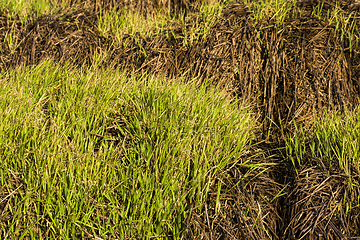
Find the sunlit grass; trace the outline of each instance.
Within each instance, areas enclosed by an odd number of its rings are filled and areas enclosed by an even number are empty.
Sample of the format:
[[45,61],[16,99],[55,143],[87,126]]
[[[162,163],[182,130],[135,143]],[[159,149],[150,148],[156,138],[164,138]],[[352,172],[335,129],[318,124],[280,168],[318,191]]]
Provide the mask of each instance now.
[[124,41],[124,37],[129,35],[135,39],[146,38],[151,38],[160,34],[164,34],[169,37],[177,37],[172,30],[173,26],[182,26],[183,29],[182,34],[178,40],[183,42],[184,46],[191,45],[206,37],[213,26],[219,21],[222,8],[225,6],[221,1],[206,1],[201,5],[196,7],[198,10],[196,14],[185,15],[185,13],[172,14],[171,18],[167,12],[160,11],[152,16],[143,16],[142,14],[125,9],[118,11],[114,9],[100,14],[98,18],[98,28],[105,37],[114,37],[116,44],[126,46],[126,41]]
[[45,14],[49,14],[54,13],[65,8],[70,5],[70,0],[57,0],[53,1],[47,0],[0,0],[0,12],[5,13],[9,17],[15,18],[19,17],[24,24],[33,17],[38,17]]
[[133,37],[144,38],[153,36],[162,31],[162,29],[166,23],[170,19],[167,15],[161,12],[158,13],[153,16],[148,16],[146,17],[141,14],[137,12],[133,12],[125,9],[118,11],[114,10],[100,13],[98,17],[98,28],[102,34],[106,37],[114,37],[117,44],[126,44],[123,40],[124,36],[129,35]]
[[[185,234],[191,212],[190,203],[200,208],[207,199],[207,194],[217,172],[225,172],[234,165],[250,167],[243,157],[251,145],[253,129],[259,126],[254,115],[237,99],[229,100],[224,93],[194,81],[187,84],[174,80],[145,76],[128,77],[125,72],[62,68],[47,61],[33,69],[2,73],[0,77],[0,164],[0,203],[4,208],[4,217],[0,224],[0,238],[59,238],[68,239],[89,237],[146,239],[170,235],[179,240]],[[286,157],[297,168],[310,157],[327,161],[329,166],[339,166],[348,176],[359,164],[359,113],[354,113],[343,116],[334,114],[318,117],[310,132],[297,125],[297,132],[286,139]],[[164,12],[148,18],[126,10],[103,12],[99,15],[98,28],[104,36],[115,40],[114,44],[127,44],[123,40],[126,35],[141,38],[149,38],[164,33],[171,37],[175,35],[169,26],[177,23],[184,28],[180,40],[186,46],[191,46],[204,39],[219,20],[225,4],[217,0],[201,5],[195,15],[179,14],[171,18]],[[289,15],[294,17],[302,14],[293,11],[294,1],[253,1],[250,18],[257,22],[263,19],[275,19],[280,26]],[[314,8],[313,15],[337,24],[337,30],[358,41],[352,34],[357,33],[356,22],[352,16],[345,16],[335,9],[324,16],[319,5]],[[47,1],[7,1],[2,2],[3,7],[23,16],[31,12],[39,15],[51,12],[54,6]],[[12,52],[16,49],[15,29],[6,33],[4,41]],[[103,52],[93,55],[100,63]],[[217,202],[220,198],[221,183],[218,187]]]
[[220,1],[204,1],[202,5],[197,7],[198,11],[196,14],[187,16],[183,15],[180,18],[182,24],[183,30],[183,37],[182,41],[185,46],[191,46],[196,43],[207,38],[211,30],[221,19],[220,17],[222,9],[227,5]]
[[336,112],[327,113],[320,115],[315,118],[311,129],[306,130],[301,126],[297,126],[297,132],[286,140],[287,152],[290,159],[296,167],[306,164],[307,159],[317,159],[323,161],[329,168],[338,167],[349,177],[353,174],[359,174],[360,150],[360,112],[358,108],[355,111],[344,114],[340,114]]
[[32,13],[42,14],[43,13],[50,12],[50,9],[55,6],[51,4],[50,5],[49,1],[43,0],[26,0],[28,1],[19,0],[13,1],[15,0],[2,0],[0,1],[1,11],[3,11],[5,7],[6,8],[11,12],[20,16],[24,17]]
[[188,204],[192,202],[198,207],[207,199],[207,192],[216,171],[224,171],[234,164],[242,164],[243,153],[248,149],[255,121],[253,115],[236,101],[230,101],[225,94],[194,82],[187,84],[144,76],[128,78],[125,73],[101,71],[96,72],[88,71],[80,72],[46,62],[31,70],[13,71],[2,75],[0,87],[0,131],[1,185],[0,200],[7,201],[6,220],[0,223],[1,236],[34,237],[38,239],[42,237],[70,239],[76,235],[118,238],[133,237],[146,238],[164,235],[164,229],[177,239],[182,235],[189,219]]
[[255,22],[257,22],[265,19],[268,20],[273,20],[276,24],[281,25],[287,17],[296,15],[297,13],[293,11],[294,9],[295,1],[291,0],[254,0],[256,1],[245,0],[244,2],[249,6],[251,14],[250,17]]

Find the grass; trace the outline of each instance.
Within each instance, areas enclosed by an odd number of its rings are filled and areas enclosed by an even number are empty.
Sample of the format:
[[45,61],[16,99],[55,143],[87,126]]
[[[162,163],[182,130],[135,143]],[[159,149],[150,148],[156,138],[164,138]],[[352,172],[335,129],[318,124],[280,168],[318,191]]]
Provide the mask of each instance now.
[[24,25],[29,19],[31,22],[34,17],[38,17],[45,14],[50,14],[65,9],[69,4],[69,0],[56,0],[54,1],[48,0],[0,0],[0,12],[8,16],[6,17],[16,18],[18,17]]
[[[81,238],[131,238],[148,239],[157,237],[165,239],[168,234],[179,240],[186,235],[193,206],[201,208],[208,197],[209,188],[215,184],[217,172],[225,172],[235,165],[249,167],[248,159],[244,157],[252,145],[251,141],[258,124],[255,114],[238,99],[229,99],[225,92],[197,82],[183,83],[181,79],[171,80],[146,75],[129,77],[126,72],[101,70],[89,68],[73,69],[66,65],[61,67],[48,60],[37,67],[3,72],[0,76],[0,171],[0,204],[6,213],[0,222],[0,239]],[[339,166],[350,178],[359,161],[359,110],[344,116],[330,113],[316,118],[310,131],[296,125],[297,131],[286,139],[286,159],[298,169],[309,157],[328,161],[329,166]],[[201,6],[196,16],[179,15],[171,18],[166,14],[160,12],[150,20],[129,11],[118,11],[103,12],[99,17],[98,28],[105,37],[114,37],[114,44],[123,44],[124,35],[137,35],[141,38],[150,38],[161,34],[167,25],[183,24],[183,46],[190,46],[206,35],[219,19],[222,9],[226,4],[214,1]],[[251,18],[258,20],[269,16],[281,24],[287,14],[301,14],[291,12],[293,2],[268,0],[253,5]],[[7,1],[0,2],[2,7],[25,18],[29,13],[44,14],[50,12],[53,6],[48,1]],[[331,25],[334,21],[341,26],[348,26],[346,34],[354,34],[357,30],[354,23],[337,12],[332,12],[327,19]],[[4,41],[14,50],[16,43],[9,32]],[[217,188],[219,196],[221,188],[220,184]],[[315,9],[314,15],[321,17]],[[65,1],[59,5],[67,6]]]
[[98,18],[98,30],[106,37],[115,37],[114,44],[126,46],[126,39],[124,42],[124,37],[129,35],[138,39],[145,38],[152,38],[164,33],[168,36],[175,36],[174,32],[170,30],[169,26],[177,25],[181,25],[183,29],[182,36],[179,40],[183,42],[184,46],[190,46],[206,37],[209,33],[210,29],[219,21],[221,12],[225,5],[218,1],[204,1],[202,5],[196,7],[197,11],[197,14],[185,15],[183,12],[170,17],[169,14],[162,11],[157,12],[154,16],[147,16],[146,18],[137,12],[134,12],[124,9],[117,11],[115,9],[101,13]]
[[19,1],[5,0],[1,0],[0,3],[2,13],[4,9],[8,9],[12,14],[18,15],[25,18],[28,15],[32,13],[40,14],[44,14],[45,13],[50,12],[51,7],[55,7],[53,5],[44,0],[36,1]]
[[359,165],[360,161],[360,110],[358,106],[357,109],[344,115],[336,112],[326,112],[315,117],[314,122],[310,129],[305,129],[301,126],[296,127],[297,129],[293,136],[289,136],[286,140],[286,159],[292,163],[295,168],[296,174],[303,170],[302,166],[307,165],[319,166],[330,179],[329,173],[333,175],[344,174],[348,177],[347,183],[349,194],[345,194],[341,196],[344,207],[346,210],[346,215],[354,208],[356,209],[359,205],[359,199],[356,193],[359,187],[357,177],[360,173]]
[[115,43],[119,45],[126,44],[124,41],[124,36],[128,35],[133,36],[137,35],[140,38],[148,38],[159,34],[162,30],[164,26],[171,18],[165,14],[160,12],[152,17],[146,18],[137,12],[134,12],[124,9],[117,11],[114,8],[113,10],[101,13],[98,18],[98,28],[101,33],[106,37],[115,37]]
[[338,112],[325,113],[316,117],[313,124],[310,129],[306,130],[301,126],[297,127],[297,133],[287,139],[287,154],[292,162],[297,167],[302,166],[309,157],[312,159],[321,159],[330,169],[339,167],[348,176],[360,173],[360,171],[357,167],[359,163],[360,155],[360,120],[360,112],[358,108],[352,112],[348,112],[346,115],[337,113]]
[[275,20],[275,24],[281,25],[284,21],[285,17],[296,14],[292,11],[293,6],[295,5],[295,1],[281,0],[262,0],[252,1],[246,0],[243,2],[246,2],[250,6],[251,17],[253,21],[257,22],[263,19],[268,19]]
[[3,240],[10,236],[18,238],[29,237],[39,239],[43,237],[69,239],[81,232],[85,238],[90,236],[118,238],[134,237],[147,238],[171,234],[179,239],[184,232],[189,216],[188,204],[202,205],[206,198],[208,189],[217,171],[224,171],[234,164],[241,164],[242,155],[248,149],[254,123],[254,115],[235,101],[230,101],[225,94],[194,82],[187,84],[144,76],[129,78],[122,72],[81,72],[47,62],[34,68],[16,72],[12,71],[2,76],[0,94],[0,114],[1,118],[0,133],[1,183],[3,187],[0,194],[8,193],[4,200],[9,210],[5,220],[0,223]]

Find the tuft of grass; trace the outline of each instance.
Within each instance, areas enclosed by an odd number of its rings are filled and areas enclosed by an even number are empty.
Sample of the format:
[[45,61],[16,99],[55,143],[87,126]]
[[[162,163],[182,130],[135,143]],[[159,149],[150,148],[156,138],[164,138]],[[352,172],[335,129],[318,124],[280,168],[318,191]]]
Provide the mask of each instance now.
[[[166,13],[160,11],[153,16],[143,16],[142,14],[125,9],[119,11],[115,9],[106,12],[102,12],[98,18],[98,29],[105,37],[114,38],[116,44],[126,46],[126,40],[124,40],[124,36],[130,36],[138,40],[142,38],[151,38],[164,33],[168,37],[172,36],[182,41],[185,46],[190,46],[197,42],[208,35],[212,27],[219,21],[219,17],[224,6],[224,4],[220,1],[204,1],[201,5],[197,6],[196,14],[185,15],[185,13],[178,13],[171,17]],[[174,26],[182,26],[182,36],[175,35],[173,31]]]
[[84,69],[80,71],[45,62],[35,67],[20,71],[12,70],[1,75],[0,94],[0,157],[2,161],[0,168],[1,193],[1,204],[6,204],[0,229],[2,239],[43,238],[56,238],[69,239],[90,237],[95,238],[146,238],[172,236],[178,240],[185,232],[191,212],[190,203],[200,206],[207,198],[207,193],[216,171],[224,171],[235,164],[243,164],[242,159],[249,146],[256,117],[236,100],[231,100],[218,90],[193,82],[185,84],[178,80],[170,81],[147,76],[127,77],[126,73]]
[[127,43],[123,41],[125,35],[129,35],[135,37],[141,38],[145,38],[150,37],[156,35],[161,32],[164,26],[169,20],[169,18],[166,14],[159,12],[153,16],[149,16],[145,17],[141,13],[135,12],[125,9],[119,11],[114,8],[114,9],[105,12],[101,12],[98,18],[98,28],[101,33],[106,37],[114,37],[117,44],[124,44],[125,47]]
[[[345,206],[347,215],[352,207],[358,206],[358,198],[353,196],[353,192],[356,197],[356,189],[360,186],[354,181],[360,172],[360,111],[359,106],[355,111],[344,114],[340,114],[336,112],[326,112],[315,117],[313,126],[307,130],[300,126],[294,134],[285,139],[286,143],[286,155],[288,159],[294,166],[297,173],[301,166],[312,164],[314,163],[326,168],[324,173],[343,171],[348,178],[348,186],[351,200],[346,194],[343,197],[343,203]],[[351,201],[354,201],[353,205]]]
[[313,125],[311,129],[307,130],[301,127],[297,127],[297,132],[286,140],[287,152],[288,156],[295,166],[300,166],[305,163],[305,159],[309,157],[320,160],[325,162],[330,169],[334,166],[339,166],[349,177],[353,174],[359,174],[360,150],[360,109],[358,108],[353,112],[349,112],[345,114],[338,114],[337,112],[327,113],[315,117]]
[[294,15],[298,14],[292,10],[294,10],[294,6],[296,1],[282,0],[258,0],[254,1],[246,0],[245,2],[250,8],[250,12],[253,13],[249,16],[255,23],[264,19],[275,20],[274,22],[278,25],[282,25],[285,19],[290,15]]
[[20,19],[22,25],[24,25],[43,15],[54,14],[61,12],[75,9],[79,7],[81,3],[77,1],[65,0],[50,0],[52,1],[46,0],[0,0],[0,13],[10,18],[16,19]]
[[10,17],[15,18],[17,15],[22,21],[22,23],[26,23],[28,19],[33,16],[37,17],[46,14],[52,13],[59,9],[59,7],[64,8],[68,2],[67,0],[58,1],[38,0],[0,0],[0,12],[5,13]]
[[197,13],[187,16],[183,15],[179,15],[183,30],[183,46],[191,46],[195,44],[199,41],[206,39],[209,34],[211,30],[220,20],[221,12],[225,5],[222,1],[204,1],[201,5],[197,6]]

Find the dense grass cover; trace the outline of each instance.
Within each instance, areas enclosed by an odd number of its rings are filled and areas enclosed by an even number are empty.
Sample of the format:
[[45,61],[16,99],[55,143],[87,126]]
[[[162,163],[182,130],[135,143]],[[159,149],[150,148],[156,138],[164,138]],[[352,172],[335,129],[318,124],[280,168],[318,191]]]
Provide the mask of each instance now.
[[256,117],[236,101],[230,101],[225,94],[194,82],[185,84],[180,81],[169,81],[148,76],[128,77],[125,73],[87,70],[83,72],[45,62],[35,68],[18,71],[12,71],[2,75],[0,95],[1,123],[0,132],[1,184],[6,190],[16,187],[16,191],[3,200],[12,199],[14,203],[1,225],[1,231],[8,236],[21,238],[25,236],[72,239],[78,227],[84,230],[84,238],[92,234],[101,238],[115,236],[123,239],[130,236],[142,238],[162,235],[168,233],[180,238],[189,220],[190,209],[188,205],[192,202],[199,207],[205,200],[216,171],[223,171],[236,164],[243,164],[242,155],[247,151]]
[[212,1],[183,0],[162,2],[154,0],[112,1],[0,1],[0,239],[292,239],[347,239],[360,237],[360,138],[358,96],[360,75],[357,64],[360,57],[357,3],[306,0]]

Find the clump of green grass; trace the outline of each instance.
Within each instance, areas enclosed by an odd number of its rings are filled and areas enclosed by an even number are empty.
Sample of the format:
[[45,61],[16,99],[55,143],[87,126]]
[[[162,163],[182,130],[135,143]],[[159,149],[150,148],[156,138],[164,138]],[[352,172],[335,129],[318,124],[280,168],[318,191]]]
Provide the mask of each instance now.
[[124,36],[129,35],[135,37],[141,38],[145,38],[153,36],[161,32],[164,26],[170,19],[165,13],[159,12],[153,16],[149,16],[145,17],[141,13],[132,11],[125,9],[118,11],[116,9],[112,9],[112,10],[100,13],[98,17],[98,28],[101,33],[106,37],[114,37],[117,44],[122,44],[126,46],[126,42],[123,41]]
[[257,22],[266,19],[274,20],[275,23],[279,25],[283,24],[284,20],[290,15],[295,16],[297,13],[293,11],[294,9],[295,1],[283,0],[265,0],[251,1],[247,0],[246,2],[245,0],[246,5],[250,7],[250,11],[251,13],[250,18],[255,22]]
[[353,112],[345,114],[339,114],[336,112],[323,114],[315,117],[313,125],[310,130],[306,130],[301,126],[297,128],[297,132],[291,137],[287,139],[287,154],[295,166],[300,166],[305,164],[305,159],[309,157],[325,161],[330,168],[339,166],[348,176],[351,176],[352,169],[359,174],[360,148],[360,113],[359,108]]
[[191,211],[189,202],[199,206],[205,201],[212,179],[217,171],[224,171],[235,164],[242,164],[241,160],[249,145],[254,124],[254,116],[236,100],[231,100],[224,94],[212,88],[192,82],[187,84],[146,76],[130,77],[118,71],[73,70],[46,62],[36,67],[20,71],[12,70],[0,77],[0,157],[2,161],[0,168],[0,178],[1,182],[0,201],[6,204],[0,229],[2,239],[41,238],[56,238],[69,239],[89,237],[109,238],[148,238],[169,235],[180,238],[185,232]]
[[191,46],[199,41],[206,39],[209,34],[211,29],[221,20],[220,15],[221,17],[221,12],[225,5],[222,1],[205,1],[200,5],[198,6],[195,14],[191,14],[187,16],[183,14],[179,15],[183,30],[183,37],[182,41],[184,46]]
[[175,14],[171,18],[167,12],[160,11],[153,16],[143,16],[141,13],[135,12],[125,9],[118,11],[114,9],[113,10],[101,13],[98,18],[98,30],[106,37],[115,37],[115,44],[127,46],[125,41],[124,43],[124,36],[130,35],[136,39],[143,38],[151,38],[164,33],[167,37],[174,36],[175,38],[180,36],[175,36],[173,30],[174,26],[182,26],[183,30],[183,33],[179,40],[183,42],[184,46],[190,46],[208,35],[211,29],[218,21],[224,4],[219,1],[205,1],[200,5],[197,8],[196,14],[185,15],[185,12]]
[[49,12],[52,6],[46,0],[26,1],[3,0],[0,1],[1,8],[1,12],[3,12],[6,7],[9,11],[22,17],[24,17],[29,14],[34,12],[37,13],[42,13]]
[[5,13],[10,17],[14,18],[17,16],[20,18],[23,24],[27,22],[27,21],[30,16],[30,21],[32,16],[38,17],[45,14],[49,14],[57,12],[57,11],[65,9],[69,4],[69,0],[58,0],[54,1],[42,0],[0,0],[0,12]]
[[[346,191],[342,196],[342,207],[338,207],[333,216],[338,217],[340,209],[345,209],[345,215],[351,214],[350,210],[355,209],[359,204],[359,199],[357,194],[359,186],[357,182],[357,178],[360,173],[359,165],[360,161],[360,111],[359,106],[355,111],[344,114],[339,114],[335,112],[326,113],[315,116],[311,129],[304,129],[301,125],[293,135],[285,139],[286,143],[286,155],[288,159],[294,166],[297,173],[307,167],[317,165],[324,170],[324,175],[330,177],[338,175],[343,172],[348,179]],[[313,177],[310,181],[314,181]]]

